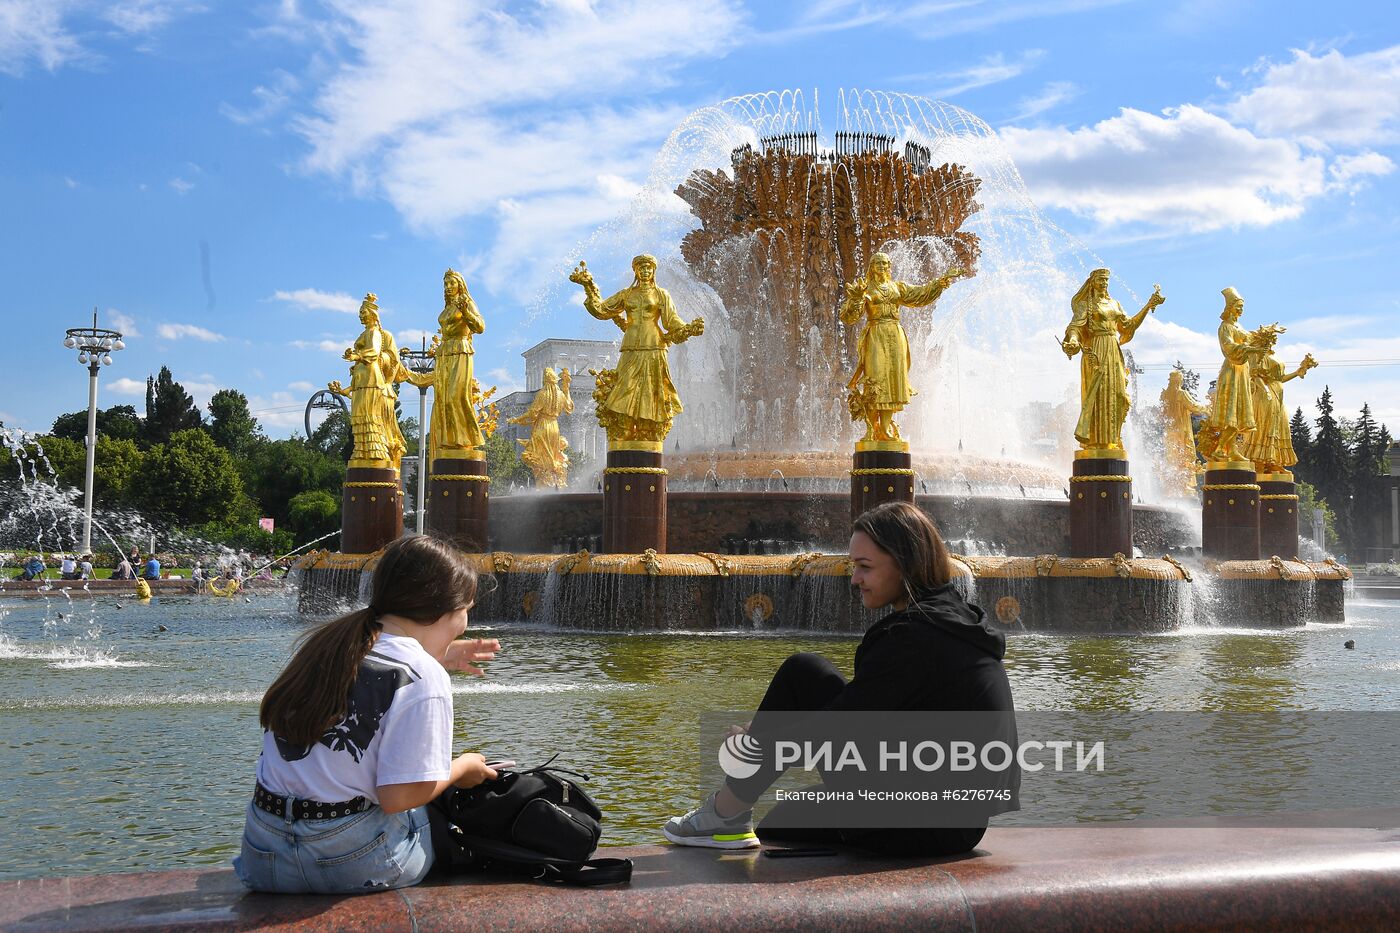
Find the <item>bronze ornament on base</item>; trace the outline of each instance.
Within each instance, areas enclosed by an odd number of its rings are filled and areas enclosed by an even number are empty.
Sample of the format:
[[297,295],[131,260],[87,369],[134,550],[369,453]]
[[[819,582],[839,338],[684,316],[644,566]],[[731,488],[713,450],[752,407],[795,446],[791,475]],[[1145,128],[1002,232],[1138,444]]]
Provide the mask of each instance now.
[[1245,461],[1213,461],[1207,464],[1202,502],[1202,532],[1203,554],[1206,558],[1221,560],[1258,560],[1260,552],[1260,527],[1259,510],[1261,489],[1252,463]]
[[488,513],[490,484],[484,454],[478,451],[466,451],[477,456],[457,457],[439,457],[433,460],[428,486],[427,527],[430,532],[448,539],[463,550],[475,552],[488,550]]
[[1259,502],[1259,553],[1261,557],[1279,557],[1287,560],[1297,558],[1299,532],[1298,497],[1293,473],[1284,471],[1277,473],[1260,473],[1257,478],[1260,489]]
[[358,466],[352,462],[343,484],[341,548],[342,552],[352,554],[367,554],[377,551],[403,534],[403,507],[401,483],[398,471],[388,467]]
[[605,553],[640,553],[649,549],[659,554],[666,551],[666,475],[661,450],[636,449],[644,445],[634,443],[626,446],[634,449],[609,449],[603,480],[603,521],[602,548]]
[[1076,558],[1099,558],[1133,554],[1132,485],[1128,462],[1118,451],[1100,450],[1082,450],[1077,452],[1070,481],[1070,556]]
[[914,502],[915,475],[907,444],[897,441],[863,441],[858,443],[852,459],[851,482],[851,515],[852,521],[864,512],[885,502],[894,501]]

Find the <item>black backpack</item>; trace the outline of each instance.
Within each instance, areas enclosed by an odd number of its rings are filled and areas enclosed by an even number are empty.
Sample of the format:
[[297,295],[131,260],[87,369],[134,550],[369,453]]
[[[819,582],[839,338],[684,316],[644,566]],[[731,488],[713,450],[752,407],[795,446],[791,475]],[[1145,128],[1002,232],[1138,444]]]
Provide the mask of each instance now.
[[487,870],[502,870],[560,884],[589,886],[630,881],[633,866],[630,858],[591,858],[601,836],[602,811],[576,783],[558,775],[565,774],[588,780],[585,774],[551,766],[552,758],[542,766],[522,771],[498,771],[498,778],[469,789],[452,788],[428,805],[437,868],[450,874]]

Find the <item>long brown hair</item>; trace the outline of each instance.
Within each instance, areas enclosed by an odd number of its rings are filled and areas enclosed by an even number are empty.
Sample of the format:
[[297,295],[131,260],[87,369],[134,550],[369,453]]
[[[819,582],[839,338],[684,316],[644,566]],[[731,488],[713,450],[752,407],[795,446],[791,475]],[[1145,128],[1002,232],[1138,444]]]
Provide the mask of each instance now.
[[899,569],[912,603],[926,594],[950,582],[952,575],[951,561],[945,544],[934,523],[925,513],[910,503],[896,501],[884,503],[861,514],[853,523],[853,531],[863,533],[878,547],[890,555]]
[[397,539],[385,548],[373,573],[370,605],[318,627],[303,637],[291,661],[266,692],[260,708],[260,725],[289,743],[309,746],[346,715],[350,690],[361,662],[372,647],[380,628],[377,618],[388,613],[428,626],[444,614],[471,605],[477,591],[477,574],[462,554],[446,542],[429,536],[417,535]]

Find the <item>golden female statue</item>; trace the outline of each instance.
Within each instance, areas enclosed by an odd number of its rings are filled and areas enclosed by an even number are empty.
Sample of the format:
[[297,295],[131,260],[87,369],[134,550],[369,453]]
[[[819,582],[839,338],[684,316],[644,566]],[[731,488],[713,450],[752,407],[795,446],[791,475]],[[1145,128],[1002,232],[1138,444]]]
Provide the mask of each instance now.
[[380,326],[376,294],[370,293],[365,296],[358,315],[365,328],[353,346],[344,351],[343,358],[352,363],[350,391],[346,391],[337,380],[329,384],[330,391],[351,398],[350,418],[354,443],[350,467],[389,467],[397,471],[407,447],[394,412],[399,382],[408,381],[415,385],[431,384],[431,377],[425,379],[407,370],[400,359],[392,334]]
[[432,458],[481,459],[479,449],[485,441],[471,396],[473,381],[473,334],[484,333],[484,320],[470,295],[462,275],[449,267],[443,277],[444,308],[438,319],[441,340],[434,345],[435,367],[433,377],[435,393],[431,422]]
[[892,418],[906,407],[914,391],[909,384],[910,353],[907,336],[900,322],[900,306],[915,308],[931,305],[953,281],[966,274],[955,267],[931,283],[919,286],[892,279],[890,256],[877,251],[871,258],[865,275],[845,285],[846,296],[839,309],[840,319],[848,328],[864,317],[865,325],[858,339],[858,364],[847,386],[852,420],[865,420],[867,427],[862,442],[899,442],[900,433]]
[[571,377],[568,369],[562,369],[562,378],[551,368],[545,368],[543,376],[544,385],[536,394],[527,410],[519,417],[511,419],[509,423],[530,426],[532,430],[529,440],[517,440],[525,448],[521,453],[522,459],[531,470],[538,485],[564,488],[568,482],[566,449],[569,443],[560,433],[558,422],[559,415],[574,412],[574,403],[569,393]]
[[667,347],[704,333],[704,320],[698,317],[686,325],[677,313],[669,293],[655,284],[656,259],[643,253],[632,260],[634,279],[630,286],[603,300],[585,264],[581,261],[569,278],[585,289],[584,307],[595,319],[612,321],[624,332],[617,369],[600,373],[599,382],[597,417],[609,437],[610,446],[637,444],[646,449],[657,449],[670,430],[674,416],[684,410],[671,378],[667,357]]
[[1292,444],[1288,413],[1283,402],[1283,383],[1303,376],[1318,364],[1310,354],[1306,354],[1298,369],[1289,374],[1283,364],[1273,353],[1279,335],[1287,329],[1274,324],[1260,327],[1249,335],[1251,389],[1255,429],[1246,446],[1245,458],[1252,461],[1258,474],[1276,474],[1286,472],[1298,459]]
[[1216,391],[1210,419],[1213,427],[1219,432],[1219,441],[1211,455],[1212,460],[1222,462],[1239,462],[1246,459],[1239,446],[1240,436],[1254,431],[1256,426],[1251,384],[1249,336],[1238,324],[1244,305],[1243,299],[1232,286],[1221,290],[1226,302],[1218,332],[1218,341],[1224,360],[1216,384]]
[[1067,356],[1081,355],[1081,411],[1074,433],[1083,451],[1119,452],[1123,451],[1122,428],[1131,406],[1128,390],[1128,375],[1121,347],[1130,341],[1148,314],[1165,301],[1158,285],[1142,309],[1131,318],[1127,317],[1120,304],[1108,295],[1109,269],[1101,268],[1092,271],[1072,300],[1073,317],[1060,344]]
[[1195,479],[1199,471],[1196,442],[1192,416],[1208,414],[1209,408],[1192,396],[1183,383],[1183,373],[1174,369],[1169,376],[1168,384],[1160,396],[1163,412],[1166,468],[1170,478],[1168,493],[1194,496],[1197,490]]

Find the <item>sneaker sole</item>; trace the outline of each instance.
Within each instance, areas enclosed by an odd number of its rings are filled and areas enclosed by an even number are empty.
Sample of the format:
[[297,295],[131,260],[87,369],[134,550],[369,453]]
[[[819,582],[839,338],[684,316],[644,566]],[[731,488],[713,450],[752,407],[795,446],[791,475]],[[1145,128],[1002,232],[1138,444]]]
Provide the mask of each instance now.
[[693,837],[679,836],[672,833],[667,828],[663,827],[663,834],[667,840],[676,845],[722,849],[743,849],[760,847],[761,842],[755,834],[750,833],[736,839],[717,839],[712,836],[701,836]]

